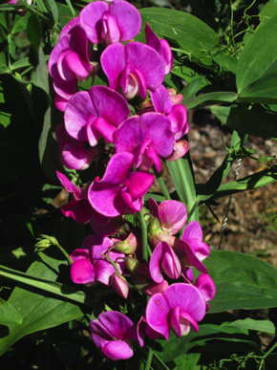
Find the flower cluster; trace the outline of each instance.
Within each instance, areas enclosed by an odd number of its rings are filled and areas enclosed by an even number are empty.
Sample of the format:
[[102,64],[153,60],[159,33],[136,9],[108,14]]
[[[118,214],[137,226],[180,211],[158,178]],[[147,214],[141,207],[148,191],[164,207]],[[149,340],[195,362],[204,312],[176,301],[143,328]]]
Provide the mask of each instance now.
[[[215,293],[215,287],[202,261],[210,254],[210,247],[204,242],[200,224],[195,221],[188,223],[185,204],[175,200],[166,200],[158,204],[153,198],[144,203],[144,197],[154,183],[155,177],[162,175],[164,160],[176,160],[188,152],[188,144],[184,137],[189,131],[186,108],[182,103],[182,96],[164,86],[164,78],[172,69],[173,59],[170,47],[166,40],[159,38],[147,24],[145,30],[146,43],[131,41],[141,30],[141,15],[134,6],[123,0],[94,1],[84,7],[79,16],[70,21],[62,30],[58,41],[49,58],[49,72],[52,77],[56,108],[64,113],[64,121],[57,128],[56,134],[62,164],[70,170],[100,169],[91,182],[78,186],[62,173],[56,172],[60,183],[73,198],[62,208],[63,215],[73,218],[76,222],[90,224],[93,233],[86,237],[81,247],[71,253],[70,279],[77,284],[102,284],[112,289],[123,299],[130,298],[133,289],[146,304],[137,323],[119,311],[102,312],[97,319],[91,321],[90,328],[92,340],[105,356],[112,360],[129,359],[133,354],[132,341],[144,347],[145,339],[169,338],[171,328],[178,336],[187,335],[191,328],[198,331],[198,322],[202,320]],[[88,91],[81,88],[83,80],[93,80],[104,75],[108,86],[93,84]],[[130,222],[130,215],[138,213],[144,232],[143,238],[136,223]],[[201,272],[196,278],[195,269]],[[177,236],[183,228],[182,237]],[[144,233],[148,230],[147,241]]]

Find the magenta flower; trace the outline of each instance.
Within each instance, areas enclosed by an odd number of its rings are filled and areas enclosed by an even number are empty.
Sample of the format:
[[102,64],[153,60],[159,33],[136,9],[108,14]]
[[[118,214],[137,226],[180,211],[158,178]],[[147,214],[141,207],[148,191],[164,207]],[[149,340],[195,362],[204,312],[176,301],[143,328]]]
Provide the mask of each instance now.
[[96,44],[101,42],[112,43],[130,40],[138,34],[141,26],[141,17],[139,11],[132,5],[126,1],[120,0],[114,0],[109,3],[102,1],[96,1],[86,6],[80,13],[81,25],[85,30],[88,37],[91,42]]
[[151,98],[155,111],[165,114],[169,119],[171,123],[171,129],[174,134],[176,140],[181,139],[184,135],[188,133],[189,129],[187,109],[184,105],[180,104],[172,104],[171,98],[168,90],[162,85],[161,85],[151,93]]
[[134,156],[130,153],[124,152],[113,155],[108,164],[104,175],[102,179],[95,178],[95,180],[90,186],[88,190],[88,198],[91,205],[98,213],[108,217],[115,217],[121,215],[121,214],[132,213],[140,211],[143,205],[143,197],[154,183],[154,175],[144,172],[131,172],[132,166],[133,166]]
[[115,361],[118,360],[125,360],[131,358],[133,355],[133,351],[129,341],[135,338],[135,325],[132,320],[125,315],[120,312],[114,311],[109,311],[100,314],[97,320],[91,320],[90,327],[91,337],[96,346],[100,349],[105,356],[110,359]]
[[133,98],[138,94],[144,99],[146,98],[147,90],[154,90],[162,84],[165,73],[165,65],[162,58],[154,49],[149,46],[139,42],[132,42],[126,45],[118,43],[108,46],[101,55],[101,66],[108,79],[110,87],[121,92],[129,99]]
[[56,136],[58,144],[60,157],[61,157],[61,161],[63,165],[70,169],[79,170],[84,170],[88,168],[91,162],[97,154],[97,148],[87,148],[86,143],[78,141],[69,136],[65,129],[63,123],[57,127],[56,132]]
[[162,283],[164,280],[163,273],[171,279],[175,280],[179,278],[181,273],[181,265],[179,260],[177,256],[174,252],[173,248],[164,242],[160,242],[155,248],[152,254],[149,264],[149,272],[151,277],[154,282],[158,283]]
[[129,118],[116,130],[114,137],[115,146],[117,152],[131,152],[134,156],[134,164],[136,168],[140,167],[144,170],[149,170],[154,165],[157,172],[161,172],[162,168],[162,162],[161,157],[164,158],[169,157],[173,150],[174,138],[170,128],[170,122],[165,116],[158,113],[151,112]]
[[51,53],[48,64],[49,72],[53,80],[53,88],[57,95],[55,102],[57,109],[63,111],[69,98],[77,91],[77,80],[82,80],[87,78],[91,74],[93,67],[89,59],[90,57],[88,49],[88,40],[84,30],[80,27],[79,17],[76,17],[67,24],[61,32],[59,40],[55,47]]
[[206,243],[203,240],[203,235],[202,228],[199,222],[195,221],[193,221],[189,223],[185,229],[181,239],[183,241],[188,245],[189,245],[192,250],[197,258],[201,261],[202,261],[209,256],[210,252],[210,246]]
[[148,204],[150,210],[153,216],[158,219],[163,230],[173,235],[174,235],[183,228],[187,220],[187,211],[186,207],[182,202],[173,200],[169,200],[163,201],[159,204],[152,198],[150,198]]
[[191,325],[196,332],[198,329],[198,322],[202,320],[206,311],[206,303],[198,289],[190,284],[180,283],[175,283],[162,293],[158,293],[152,296],[149,300],[146,309],[146,322],[154,331],[162,335],[165,339],[169,339],[170,328],[173,329],[177,336],[182,336],[189,333]]
[[82,189],[71,182],[65,175],[58,171],[57,170],[56,174],[61,184],[65,189],[65,190],[73,195],[73,199],[61,208],[61,211],[65,217],[70,217],[79,223],[85,223],[89,222],[91,218],[93,213],[95,212],[91,207],[87,199],[87,189],[84,188]]
[[210,249],[209,245],[203,242],[203,235],[201,225],[196,221],[194,221],[189,223],[180,239],[175,241],[175,250],[180,259],[181,257],[187,266],[192,266],[204,273],[208,272],[205,266],[202,262],[205,258],[207,258],[210,253]]
[[146,39],[146,43],[158,52],[159,54],[163,59],[165,63],[165,73],[168,74],[171,70],[173,66],[173,57],[171,49],[169,43],[164,39],[159,39],[157,35],[154,33],[149,24],[146,24],[145,29]]
[[102,136],[109,142],[113,142],[113,134],[117,126],[128,117],[129,109],[126,101],[120,94],[105,86],[94,86],[88,91],[84,91],[78,92],[69,100],[65,110],[65,127],[68,134],[73,138],[80,141],[87,142],[92,146],[97,145],[98,138]]
[[210,276],[210,275],[206,273],[201,273],[196,280],[195,285],[199,290],[207,303],[214,298],[214,297],[216,293],[216,287],[214,282]]
[[113,241],[106,237],[104,239],[93,236],[88,236],[83,243],[83,248],[74,250],[71,256],[73,261],[70,272],[71,280],[77,284],[84,284],[96,282],[100,282],[105,285],[110,285],[111,281],[110,280],[115,271],[114,266],[107,260],[113,261],[117,266],[120,272],[121,270],[121,266],[124,261],[124,255],[110,250],[113,245]]

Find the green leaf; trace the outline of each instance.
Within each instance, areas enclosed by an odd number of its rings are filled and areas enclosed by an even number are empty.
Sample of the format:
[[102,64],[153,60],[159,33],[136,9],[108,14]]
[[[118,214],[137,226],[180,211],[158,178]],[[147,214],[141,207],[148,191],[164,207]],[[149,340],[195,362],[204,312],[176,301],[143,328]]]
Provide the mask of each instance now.
[[259,15],[261,24],[262,23],[264,23],[271,19],[273,17],[277,15],[277,1],[275,0],[270,0],[263,6]]
[[277,30],[277,16],[276,16],[266,22],[261,24],[247,43],[240,56],[237,68],[236,78],[239,97],[242,100],[257,102],[271,102],[273,103],[277,101],[277,87],[276,83],[277,73],[277,45],[275,37]]
[[231,108],[227,121],[227,126],[231,128],[236,130],[242,134],[249,134],[266,138],[270,138],[277,137],[277,113],[272,112],[266,110],[260,106],[255,106],[249,109],[244,106],[237,106]]
[[234,102],[237,98],[237,94],[233,92],[221,91],[223,92],[212,92],[203,94],[199,94],[199,95],[193,98],[186,100],[186,105],[191,109],[202,104],[212,102],[226,102],[230,103]]
[[196,17],[188,13],[183,12],[171,9],[157,8],[145,8],[141,10],[144,21],[149,23],[155,32],[161,37],[166,38],[173,42],[177,43],[184,53],[190,57],[198,60],[207,65],[212,64],[212,53],[218,42],[218,37],[215,31],[202,21]]
[[275,327],[273,323],[269,320],[257,320],[250,318],[245,318],[247,319],[237,320],[231,323],[223,323],[222,325],[223,327],[227,327],[229,326],[237,328],[241,330],[246,334],[248,334],[248,331],[251,330],[269,334],[270,335],[274,336],[275,334]]
[[[0,338],[0,354],[2,354],[12,345],[21,338],[29,334],[57,326],[69,321],[80,318],[83,314],[78,305],[67,302],[60,299],[53,298],[50,296],[42,295],[40,291],[35,290],[31,291],[17,287],[13,291],[8,301],[8,303],[14,307],[22,319],[21,323],[15,322],[9,323],[9,333],[7,336]],[[56,270],[61,263],[48,257],[47,259],[48,265],[41,262],[34,262],[28,270],[27,273],[37,278],[37,284],[36,288],[40,287],[40,280],[44,279],[55,282],[57,275]]]
[[228,117],[230,113],[231,108],[228,106],[213,105],[209,107],[209,108],[212,113],[218,119],[222,125],[225,125],[227,123]]
[[248,255],[237,252],[223,251],[213,251],[210,258],[206,262],[209,272],[214,280],[217,288],[217,293],[215,297],[211,302],[210,313],[221,312],[234,309],[260,309],[276,307],[277,297],[277,292],[276,288],[277,280],[277,269],[269,264]]
[[190,220],[197,219],[198,215],[196,201],[196,194],[192,172],[190,162],[188,158],[183,158],[173,161],[167,161],[167,165],[170,173],[171,179],[175,186],[178,195],[180,200],[185,203],[188,208],[189,216]]
[[4,325],[8,325],[12,324],[21,325],[23,321],[23,319],[19,312],[16,310],[14,306],[7,301],[2,302],[1,300],[0,302],[0,324]]
[[58,23],[59,17],[59,11],[57,6],[56,1],[52,0],[45,0],[45,4],[47,8],[50,12],[52,16],[54,23]]
[[28,38],[35,50],[38,50],[42,36],[42,30],[41,23],[38,17],[39,16],[32,14],[34,15],[31,15],[28,21],[27,30],[27,34]]
[[223,184],[214,192],[207,194],[207,189],[201,184],[197,187],[199,191],[197,192],[198,196],[197,197],[197,201],[200,202],[205,201],[211,198],[216,199],[225,196],[233,194],[238,192],[250,190],[255,189],[271,184],[277,180],[277,168],[275,167],[269,168],[271,169],[261,171],[243,178],[236,181],[231,181],[227,183]]

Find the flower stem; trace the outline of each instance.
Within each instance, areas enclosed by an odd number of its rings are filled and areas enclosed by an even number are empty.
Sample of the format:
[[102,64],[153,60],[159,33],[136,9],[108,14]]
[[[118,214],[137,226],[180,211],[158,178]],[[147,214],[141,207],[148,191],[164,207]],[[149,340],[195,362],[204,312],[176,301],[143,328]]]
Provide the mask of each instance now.
[[157,178],[160,188],[164,195],[167,200],[170,200],[171,198],[170,194],[168,190],[164,180],[163,177],[159,176]]
[[142,209],[139,213],[139,217],[141,229],[142,245],[142,254],[144,261],[148,262],[149,256],[151,254],[150,249],[148,244],[147,231],[147,227],[146,223],[144,219],[144,213]]
[[151,368],[151,366],[153,358],[153,350],[150,348],[149,348],[147,360],[145,367],[145,369],[143,370],[150,370]]
[[62,246],[58,243],[56,245],[57,247],[65,257],[69,265],[71,265],[73,261],[72,260],[70,256]]

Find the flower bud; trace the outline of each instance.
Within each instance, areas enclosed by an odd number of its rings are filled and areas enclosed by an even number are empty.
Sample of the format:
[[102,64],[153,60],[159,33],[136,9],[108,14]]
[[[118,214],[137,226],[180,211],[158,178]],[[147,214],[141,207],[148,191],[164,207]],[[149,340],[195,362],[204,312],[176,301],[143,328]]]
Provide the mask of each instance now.
[[132,273],[134,273],[137,269],[139,266],[140,265],[138,260],[136,258],[128,256],[125,261],[125,263],[126,269]]
[[134,254],[135,250],[136,252],[137,245],[137,241],[136,236],[132,233],[130,233],[126,239],[122,241],[118,242],[114,245],[113,249],[119,252],[126,254]]
[[160,242],[165,242],[169,244],[169,245],[173,245],[175,240],[175,238],[170,232],[170,231],[162,227],[158,219],[154,218],[150,221],[149,226],[149,237],[151,244],[155,246]]
[[114,273],[111,278],[111,285],[118,295],[125,299],[128,297],[129,289],[128,283],[126,279],[121,275],[117,274],[119,273]]
[[58,242],[56,238],[54,237],[43,234],[42,234],[40,239],[38,240],[36,244],[36,248],[40,249],[44,249],[48,248],[53,245],[58,245]]

